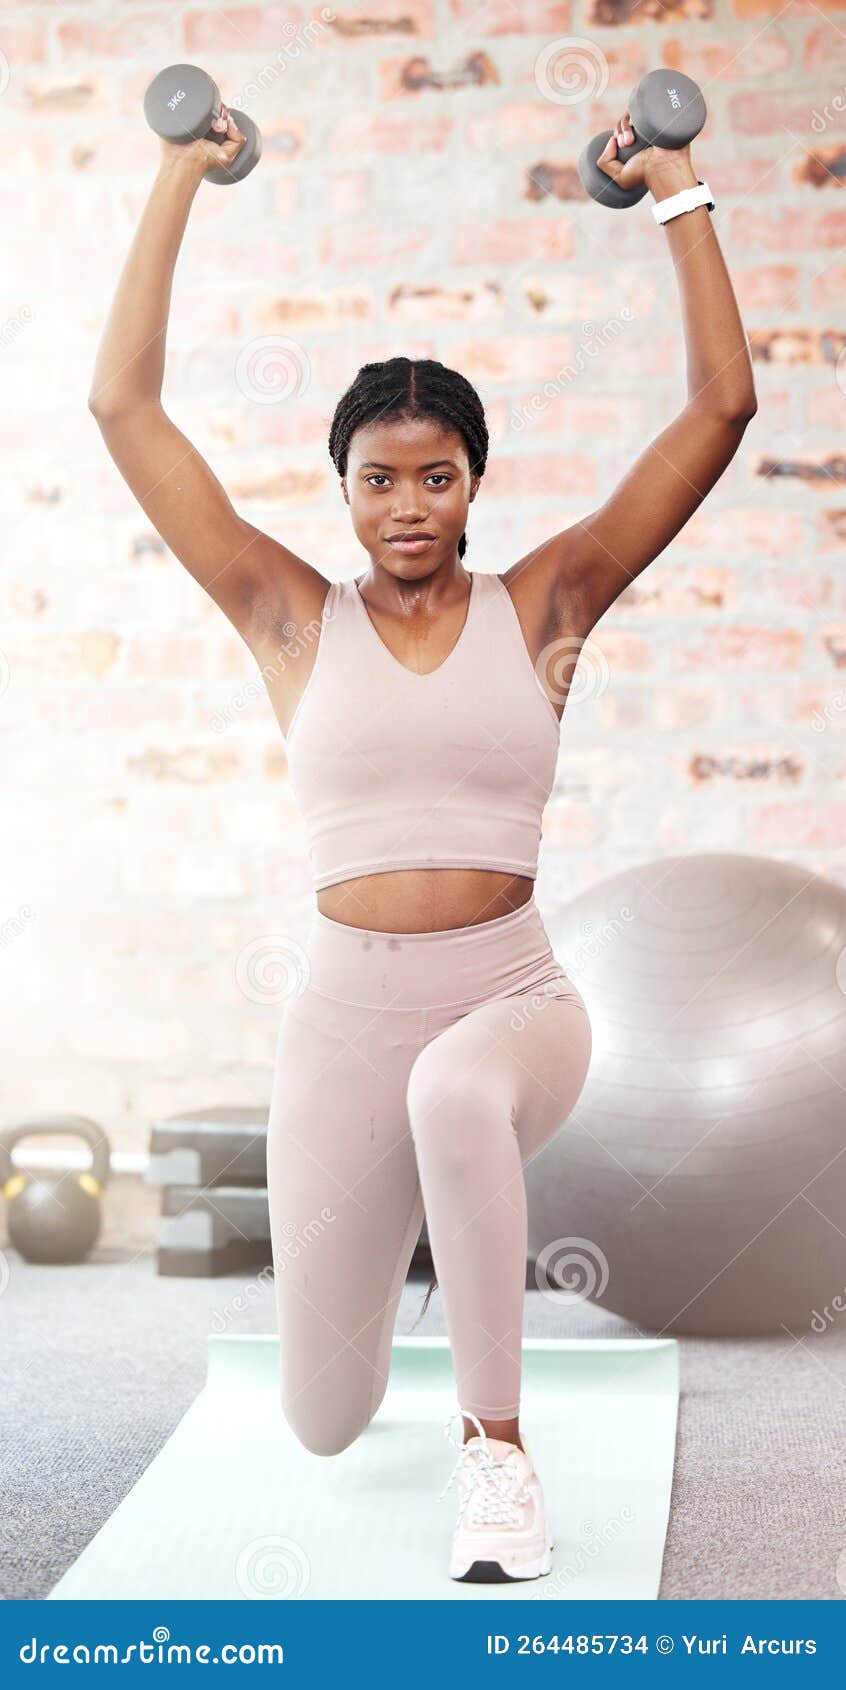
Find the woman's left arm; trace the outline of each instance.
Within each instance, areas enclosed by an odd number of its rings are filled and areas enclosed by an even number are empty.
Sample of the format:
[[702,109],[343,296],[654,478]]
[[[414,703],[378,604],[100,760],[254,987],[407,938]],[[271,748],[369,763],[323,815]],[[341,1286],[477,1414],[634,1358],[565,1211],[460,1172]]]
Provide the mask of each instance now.
[[[708,209],[702,206],[671,219],[657,231],[668,243],[680,290],[687,359],[688,401],[672,422],[652,440],[602,506],[536,550],[531,559],[551,590],[554,609],[571,632],[575,615],[585,635],[620,593],[675,537],[728,466],[757,407],[751,359],[732,286]],[[698,182],[688,148],[676,153],[650,148],[621,166],[616,159],[616,139],[630,138],[627,112],[618,124],[601,160],[624,186],[630,186],[639,169],[656,202]]]

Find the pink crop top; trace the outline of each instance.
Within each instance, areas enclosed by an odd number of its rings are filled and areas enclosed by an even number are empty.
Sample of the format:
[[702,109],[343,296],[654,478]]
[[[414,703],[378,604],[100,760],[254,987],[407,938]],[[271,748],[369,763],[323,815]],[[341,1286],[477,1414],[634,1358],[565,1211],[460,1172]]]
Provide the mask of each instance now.
[[291,785],[308,830],[315,891],[354,877],[400,869],[462,866],[536,876],[543,812],[555,777],[560,737],[559,719],[536,674],[510,594],[498,575],[474,572],[463,632],[444,662],[430,674],[411,672],[389,650],[372,622],[355,579],[332,583],[325,601],[315,662],[286,735]]

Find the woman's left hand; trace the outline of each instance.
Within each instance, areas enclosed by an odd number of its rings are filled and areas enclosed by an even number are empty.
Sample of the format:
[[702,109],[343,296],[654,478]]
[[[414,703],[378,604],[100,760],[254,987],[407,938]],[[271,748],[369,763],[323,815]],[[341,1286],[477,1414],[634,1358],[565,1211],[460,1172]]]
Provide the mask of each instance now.
[[618,160],[618,147],[627,147],[633,144],[635,137],[629,112],[625,111],[618,120],[603,151],[596,159],[597,165],[623,189],[628,190],[643,185],[650,186],[652,180],[664,174],[678,172],[680,177],[693,174],[689,145],[679,149],[662,149],[652,145],[642,149],[625,162]]

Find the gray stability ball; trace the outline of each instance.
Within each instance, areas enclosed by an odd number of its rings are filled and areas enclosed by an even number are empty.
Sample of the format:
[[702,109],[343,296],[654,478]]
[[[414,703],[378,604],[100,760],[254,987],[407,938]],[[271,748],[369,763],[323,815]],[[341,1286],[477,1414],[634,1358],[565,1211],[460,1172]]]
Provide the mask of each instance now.
[[846,889],[797,865],[741,853],[707,853],[667,858],[632,867],[593,886],[545,922],[557,960],[580,989],[591,1018],[593,1044],[589,1074],[575,1109],[558,1134],[526,1167],[530,1255],[540,1287],[564,1302],[587,1297],[648,1331],[732,1335],[788,1329],[797,1336],[845,1321],[846,1295]]

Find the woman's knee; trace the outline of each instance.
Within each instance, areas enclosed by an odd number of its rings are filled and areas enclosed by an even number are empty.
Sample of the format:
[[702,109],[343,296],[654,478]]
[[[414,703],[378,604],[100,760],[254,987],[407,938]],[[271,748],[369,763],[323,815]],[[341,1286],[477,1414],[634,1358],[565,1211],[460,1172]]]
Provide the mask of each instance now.
[[329,1378],[336,1370],[331,1367],[325,1377],[319,1376],[303,1381],[301,1370],[291,1366],[289,1358],[280,1378],[280,1398],[282,1413],[288,1425],[304,1448],[315,1454],[329,1456],[339,1454],[354,1443],[371,1422],[386,1394],[388,1379],[370,1369],[370,1378],[359,1372],[359,1377]]
[[339,1454],[352,1445],[366,1428],[372,1418],[372,1413],[352,1412],[341,1405],[326,1401],[316,1413],[313,1408],[303,1408],[295,1402],[288,1402],[283,1395],[282,1408],[284,1418],[302,1446],[315,1455],[330,1456]]

